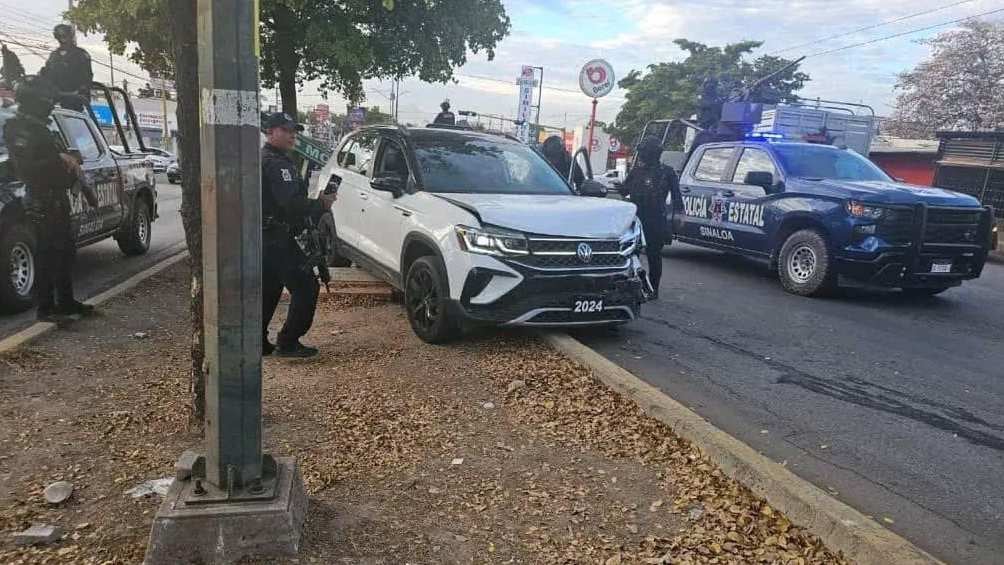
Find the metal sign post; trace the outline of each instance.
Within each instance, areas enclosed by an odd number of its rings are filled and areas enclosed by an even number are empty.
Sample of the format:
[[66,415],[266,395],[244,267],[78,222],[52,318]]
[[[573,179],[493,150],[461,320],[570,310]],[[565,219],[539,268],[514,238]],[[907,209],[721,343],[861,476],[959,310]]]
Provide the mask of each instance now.
[[260,131],[257,43],[257,3],[244,0],[198,0],[202,213],[206,387],[205,456],[183,456],[177,466],[179,472],[154,520],[146,563],[235,562],[245,555],[296,554],[307,500],[293,459],[274,459],[262,453],[262,367]]

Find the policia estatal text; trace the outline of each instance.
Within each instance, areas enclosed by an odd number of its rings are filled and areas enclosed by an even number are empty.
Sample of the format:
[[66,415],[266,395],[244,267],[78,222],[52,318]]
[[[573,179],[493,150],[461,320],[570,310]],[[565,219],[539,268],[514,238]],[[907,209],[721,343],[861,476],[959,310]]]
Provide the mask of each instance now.
[[[297,132],[303,129],[287,114],[277,113],[268,117],[264,124],[267,140],[262,152],[262,168],[263,260],[262,265],[263,355],[275,354],[286,357],[308,357],[318,354],[317,349],[303,345],[299,340],[311,327],[316,307],[319,285],[304,254],[294,238],[303,230],[308,216],[317,219],[332,206],[336,196],[323,194],[316,200],[308,199],[305,184],[300,177],[295,163],[289,155],[295,143]],[[281,296],[284,287],[290,291],[290,303],[287,317],[274,346],[269,342],[268,327]]]

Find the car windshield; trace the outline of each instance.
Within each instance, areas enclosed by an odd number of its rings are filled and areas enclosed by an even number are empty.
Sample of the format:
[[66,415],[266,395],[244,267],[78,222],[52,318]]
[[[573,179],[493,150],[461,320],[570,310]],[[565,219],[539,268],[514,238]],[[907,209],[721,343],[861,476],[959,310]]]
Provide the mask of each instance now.
[[415,136],[413,140],[415,152],[421,172],[424,189],[430,192],[449,193],[525,194],[571,194],[571,190],[558,173],[538,154],[527,146],[514,142],[446,133],[442,135]]
[[819,145],[790,145],[778,144],[773,147],[780,159],[782,167],[789,176],[807,179],[829,179],[859,181],[889,181],[892,179],[878,167],[860,155],[852,151],[839,149],[831,146]]

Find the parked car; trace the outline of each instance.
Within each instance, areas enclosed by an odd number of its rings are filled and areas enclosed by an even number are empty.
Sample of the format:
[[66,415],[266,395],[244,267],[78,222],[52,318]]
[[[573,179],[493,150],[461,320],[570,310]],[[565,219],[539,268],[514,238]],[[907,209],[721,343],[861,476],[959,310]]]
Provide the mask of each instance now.
[[[109,238],[115,238],[122,252],[129,256],[147,253],[151,239],[151,224],[157,217],[157,193],[154,175],[142,153],[112,152],[101,131],[88,114],[57,108],[53,113],[50,129],[65,142],[66,146],[79,152],[83,160],[84,181],[94,186],[99,202],[98,208],[90,208],[79,194],[71,198],[71,219],[78,246],[84,246]],[[6,148],[0,135],[0,264],[8,266],[0,277],[0,312],[17,312],[29,309],[33,304],[31,291],[34,284],[36,236],[26,217],[23,202],[26,189],[13,173]],[[14,114],[15,107],[0,108],[0,126]]]
[[167,167],[166,171],[166,175],[169,183],[174,184],[180,184],[181,180],[181,173],[179,164],[176,160]]
[[499,136],[455,129],[370,127],[348,136],[321,171],[317,191],[329,186],[339,194],[328,219],[331,237],[338,254],[357,263],[402,291],[407,315],[415,333],[426,342],[439,343],[456,337],[468,325],[578,326],[622,324],[637,318],[644,298],[638,253],[642,237],[634,206],[624,202],[577,196],[569,185],[538,153],[517,141]]
[[896,288],[915,295],[934,295],[981,275],[991,244],[993,212],[972,196],[937,188],[910,185],[894,181],[878,167],[854,151],[827,145],[776,141],[750,140],[699,145],[684,167],[680,182],[682,202],[670,214],[676,240],[765,260],[776,270],[785,289],[799,295],[820,295],[839,285]]
[[620,169],[612,169],[607,171],[602,175],[595,178],[596,181],[604,185],[609,192],[614,192],[619,193],[622,185],[625,180],[626,176]]

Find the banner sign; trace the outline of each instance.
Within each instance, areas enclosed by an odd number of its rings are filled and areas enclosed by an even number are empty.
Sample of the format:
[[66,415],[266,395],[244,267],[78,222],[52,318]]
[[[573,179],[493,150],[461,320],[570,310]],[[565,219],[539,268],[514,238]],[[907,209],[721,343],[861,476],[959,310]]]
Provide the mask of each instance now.
[[516,136],[524,143],[528,143],[530,139],[530,111],[533,100],[533,90],[535,82],[534,71],[534,67],[523,65],[521,73],[518,81],[519,87],[519,98],[517,110],[516,120],[521,125],[517,125]]

